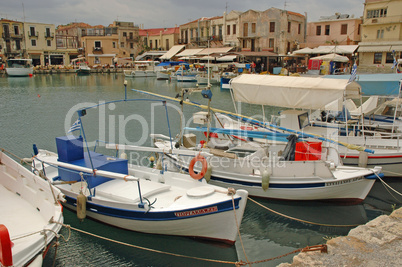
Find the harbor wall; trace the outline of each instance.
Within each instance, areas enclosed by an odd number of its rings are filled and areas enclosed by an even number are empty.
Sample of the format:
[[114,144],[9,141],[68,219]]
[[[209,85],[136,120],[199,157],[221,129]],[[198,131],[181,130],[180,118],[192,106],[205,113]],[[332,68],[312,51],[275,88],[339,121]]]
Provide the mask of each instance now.
[[364,225],[359,226],[351,230],[347,236],[338,237],[331,239],[327,242],[328,253],[322,253],[318,251],[310,252],[301,252],[293,258],[293,263],[283,263],[278,266],[283,267],[316,266],[400,266],[402,259],[402,208],[399,208],[390,215],[383,215],[378,217]]

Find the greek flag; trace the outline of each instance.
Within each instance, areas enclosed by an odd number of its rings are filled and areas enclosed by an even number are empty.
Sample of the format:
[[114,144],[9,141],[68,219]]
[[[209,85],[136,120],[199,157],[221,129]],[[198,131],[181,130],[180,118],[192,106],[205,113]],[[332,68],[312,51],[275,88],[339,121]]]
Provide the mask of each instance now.
[[81,128],[81,123],[79,119],[77,119],[70,128],[68,132],[69,133],[74,131],[82,129]]
[[356,78],[357,67],[356,63],[354,63],[351,74],[351,76],[348,82],[349,82],[349,83],[354,81]]
[[394,56],[393,66],[390,68],[393,69],[398,65],[398,63],[395,57]]

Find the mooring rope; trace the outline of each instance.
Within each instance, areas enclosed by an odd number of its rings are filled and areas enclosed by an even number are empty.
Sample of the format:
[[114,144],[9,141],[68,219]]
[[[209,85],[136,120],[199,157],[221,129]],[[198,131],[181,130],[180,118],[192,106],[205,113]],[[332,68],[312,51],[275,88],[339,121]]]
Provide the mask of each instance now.
[[361,224],[344,225],[340,225],[326,224],[318,223],[300,219],[290,216],[284,214],[276,211],[265,206],[249,197],[248,196],[248,200],[249,200],[263,208],[273,213],[284,217],[289,219],[305,223],[315,225],[333,227],[355,227],[360,225]]

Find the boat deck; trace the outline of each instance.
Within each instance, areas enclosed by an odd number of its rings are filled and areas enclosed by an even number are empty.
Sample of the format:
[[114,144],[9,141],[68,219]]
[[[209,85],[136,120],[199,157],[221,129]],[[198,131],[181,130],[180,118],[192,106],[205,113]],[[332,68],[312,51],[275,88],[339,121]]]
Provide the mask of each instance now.
[[[34,232],[41,231],[47,223],[41,215],[39,211],[35,209],[31,204],[21,197],[7,189],[2,185],[0,185],[0,224],[4,224],[7,228],[9,232],[11,239],[30,233]],[[18,244],[18,240],[12,240],[14,244]],[[28,242],[26,238],[24,238],[24,242]],[[29,238],[36,238],[38,237],[32,236]]]

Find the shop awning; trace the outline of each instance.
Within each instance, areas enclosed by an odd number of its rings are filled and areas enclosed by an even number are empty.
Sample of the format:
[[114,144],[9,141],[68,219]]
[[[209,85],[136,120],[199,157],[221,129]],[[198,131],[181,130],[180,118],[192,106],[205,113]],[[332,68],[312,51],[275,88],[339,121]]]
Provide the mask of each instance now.
[[178,45],[174,46],[167,52],[162,56],[159,58],[163,60],[168,60],[170,59],[182,50],[184,49],[185,45]]

